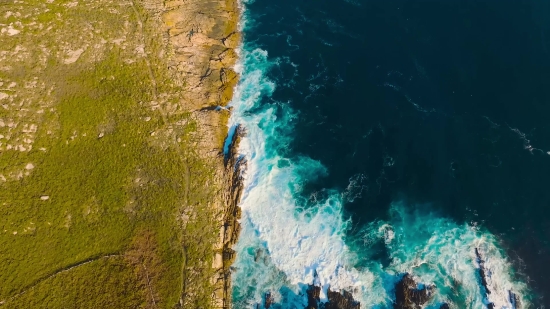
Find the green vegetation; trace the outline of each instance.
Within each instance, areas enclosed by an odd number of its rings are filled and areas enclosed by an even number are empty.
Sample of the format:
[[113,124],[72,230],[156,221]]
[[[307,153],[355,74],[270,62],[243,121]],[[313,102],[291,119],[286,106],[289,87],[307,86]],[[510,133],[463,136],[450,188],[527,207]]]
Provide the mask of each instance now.
[[[119,258],[105,258],[79,267],[46,280],[40,285],[19,297],[17,302],[5,306],[13,308],[97,308],[139,308],[147,297],[143,287],[138,286],[139,278],[134,274],[132,267]],[[53,288],[51,287],[71,286],[76,288]],[[102,297],[90,297],[90,295],[102,295]]]
[[186,110],[175,108],[183,85],[173,79],[163,56],[167,53],[153,13],[132,2],[87,1],[73,6],[70,1],[35,1],[0,5],[1,24],[11,25],[20,32],[14,35],[1,37],[4,53],[0,62],[0,88],[17,84],[1,92],[9,95],[0,101],[5,107],[0,109],[0,303],[0,308],[211,308],[212,251],[218,232],[213,221],[217,214],[211,205],[216,189],[213,184],[214,163],[200,157],[195,149],[196,125]]

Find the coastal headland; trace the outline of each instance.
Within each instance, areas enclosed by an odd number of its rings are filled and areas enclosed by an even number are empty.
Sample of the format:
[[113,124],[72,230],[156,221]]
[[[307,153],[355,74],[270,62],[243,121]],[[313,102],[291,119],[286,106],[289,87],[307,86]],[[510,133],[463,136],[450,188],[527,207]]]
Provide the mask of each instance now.
[[243,132],[234,135],[229,155],[222,154],[229,112],[225,107],[231,99],[238,77],[233,68],[237,60],[239,10],[236,1],[95,0],[91,1],[33,0],[0,3],[0,189],[0,308],[228,308],[230,300],[229,267],[234,257],[232,247],[238,235],[239,200],[241,189],[241,169],[245,164],[236,157],[234,148]]

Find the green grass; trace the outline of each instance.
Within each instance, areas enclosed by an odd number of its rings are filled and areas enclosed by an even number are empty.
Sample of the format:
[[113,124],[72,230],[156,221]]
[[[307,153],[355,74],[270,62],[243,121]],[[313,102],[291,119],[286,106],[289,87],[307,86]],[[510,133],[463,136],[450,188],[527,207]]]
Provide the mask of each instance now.
[[[147,296],[145,287],[140,286],[139,276],[135,272],[134,267],[121,258],[101,259],[60,274],[48,279],[19,297],[16,302],[8,302],[4,307],[9,309],[44,308],[145,308]],[[52,289],[57,286],[63,286],[67,288]],[[93,295],[102,295],[102,297],[90,297]]]
[[[39,150],[34,150],[24,158],[16,154],[11,156],[3,155],[0,162],[5,166],[20,163],[32,162],[37,167],[30,175],[17,182],[8,182],[2,189],[5,204],[0,210],[0,226],[7,231],[0,238],[1,255],[3,270],[0,274],[0,295],[4,297],[20,292],[26,287],[54,271],[89,258],[123,251],[139,219],[145,218],[153,221],[164,215],[175,217],[178,203],[178,194],[170,194],[177,186],[176,172],[169,176],[165,173],[178,168],[178,159],[175,155],[167,156],[165,151],[150,147],[145,133],[152,129],[152,125],[144,121],[145,110],[139,106],[138,99],[147,99],[149,86],[140,66],[118,66],[115,58],[111,57],[98,64],[92,73],[84,72],[67,78],[67,85],[60,95],[56,113],[47,114],[60,127],[52,138],[46,135],[47,126],[40,132],[35,149],[42,147],[49,149],[45,154]],[[132,188],[134,181],[141,173],[154,180],[143,193]],[[126,209],[128,203],[133,200],[142,205],[132,212]],[[26,227],[33,227],[32,232],[21,232]],[[46,202],[39,198],[44,195],[51,197]],[[172,221],[172,229],[177,229],[176,223]],[[79,136],[70,140],[75,131]],[[102,131],[105,136],[97,138]],[[18,231],[18,235],[13,235],[12,231]],[[114,79],[104,78],[112,75]]]
[[[32,150],[26,154],[14,151],[0,153],[0,173],[31,162],[35,167],[28,176],[0,184],[0,302],[5,301],[1,308],[174,308],[182,298],[184,308],[209,308],[211,304],[212,248],[218,233],[211,204],[217,189],[213,184],[213,163],[199,157],[192,145],[196,126],[187,113],[164,116],[150,108],[154,90],[145,59],[128,64],[127,51],[114,46],[96,61],[81,61],[69,66],[60,63],[53,52],[46,69],[38,72],[34,65],[19,64],[22,68],[0,77],[24,81],[32,71],[55,89],[50,95],[54,101],[54,109],[44,111]],[[168,94],[169,100],[176,101],[181,88],[174,85],[162,59],[151,59],[159,93]],[[65,14],[64,8],[58,5],[52,11],[38,16],[38,21],[59,23],[54,13]],[[106,23],[112,18],[98,11],[90,15],[83,15],[92,22],[100,20]],[[162,47],[161,40],[148,38],[146,44],[156,55]],[[168,137],[163,135],[151,136],[151,132],[163,132],[170,127],[174,132]],[[172,124],[181,119],[187,120],[187,125],[178,128]],[[135,23],[132,10],[127,8],[127,19]],[[38,41],[56,41],[46,33]],[[150,23],[145,31],[151,36],[155,31]],[[41,200],[41,196],[49,196],[48,200]],[[108,37],[113,31],[105,29]]]

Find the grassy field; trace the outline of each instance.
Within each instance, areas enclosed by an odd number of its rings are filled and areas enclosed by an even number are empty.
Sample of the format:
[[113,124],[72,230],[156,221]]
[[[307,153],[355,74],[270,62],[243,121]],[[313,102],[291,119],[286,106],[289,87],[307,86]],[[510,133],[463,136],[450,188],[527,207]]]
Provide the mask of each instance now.
[[194,147],[196,125],[188,111],[178,108],[179,92],[184,91],[185,81],[174,80],[167,65],[169,50],[163,43],[154,14],[137,1],[53,1],[25,0],[0,3],[0,158],[0,308],[209,308],[211,304],[212,249],[219,229],[213,222],[216,214],[210,205],[218,188],[213,185],[214,163],[200,157]]

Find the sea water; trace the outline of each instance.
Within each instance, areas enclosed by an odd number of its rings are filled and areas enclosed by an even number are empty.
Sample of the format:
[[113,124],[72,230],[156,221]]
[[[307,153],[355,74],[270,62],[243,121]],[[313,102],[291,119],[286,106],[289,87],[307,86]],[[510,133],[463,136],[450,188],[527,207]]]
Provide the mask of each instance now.
[[[231,104],[230,128],[242,125],[246,132],[237,150],[247,160],[242,201],[241,235],[235,247],[238,256],[232,267],[233,308],[261,308],[267,292],[274,298],[273,308],[304,308],[307,304],[306,289],[311,283],[321,287],[321,301],[326,301],[328,289],[350,291],[363,308],[391,308],[395,295],[394,286],[406,272],[412,275],[418,283],[437,287],[426,308],[437,308],[444,302],[456,308],[484,308],[491,302],[498,308],[514,308],[509,291],[518,295],[523,308],[537,308],[549,303],[544,297],[550,286],[550,222],[548,215],[550,204],[550,128],[550,55],[547,50],[550,6],[542,2],[386,1],[372,0],[296,1],[242,1],[242,43],[237,71],[242,75]],[[482,287],[476,249],[482,254],[489,295]]]

